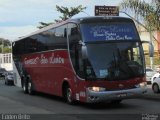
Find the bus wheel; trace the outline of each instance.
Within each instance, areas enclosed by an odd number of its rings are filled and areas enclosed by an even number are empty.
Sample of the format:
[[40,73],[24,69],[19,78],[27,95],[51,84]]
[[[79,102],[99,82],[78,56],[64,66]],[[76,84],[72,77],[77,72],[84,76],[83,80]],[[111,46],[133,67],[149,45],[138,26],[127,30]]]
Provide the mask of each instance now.
[[68,104],[73,104],[74,102],[72,94],[72,91],[70,87],[68,85],[65,89],[65,96],[64,94],[65,99]]
[[23,89],[24,93],[28,93],[28,88],[27,90],[28,86],[27,81],[24,81],[23,85]]
[[31,96],[32,95],[34,94],[32,82],[30,81],[29,80],[27,87],[28,85],[28,92]]

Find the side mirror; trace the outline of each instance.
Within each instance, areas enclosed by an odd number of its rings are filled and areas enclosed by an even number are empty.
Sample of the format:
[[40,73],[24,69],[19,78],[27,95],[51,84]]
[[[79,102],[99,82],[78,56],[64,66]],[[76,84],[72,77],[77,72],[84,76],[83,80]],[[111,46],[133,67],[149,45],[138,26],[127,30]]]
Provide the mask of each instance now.
[[151,41],[149,44],[149,56],[152,57],[154,56],[154,47]]

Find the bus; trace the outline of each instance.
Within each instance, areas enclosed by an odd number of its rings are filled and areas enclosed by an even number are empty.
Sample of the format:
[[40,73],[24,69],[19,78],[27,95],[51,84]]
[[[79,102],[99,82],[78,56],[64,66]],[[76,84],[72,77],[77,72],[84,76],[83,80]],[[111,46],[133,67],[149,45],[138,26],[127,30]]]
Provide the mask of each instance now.
[[13,51],[13,58],[16,70],[24,92],[27,93],[32,94],[36,91],[62,97],[70,104],[74,103],[76,101],[91,103],[103,102],[108,101],[118,103],[125,99],[135,98],[140,96],[146,92],[145,62],[142,43],[134,23],[130,18],[120,17],[104,16],[94,17],[85,17],[73,19],[69,19],[60,23],[54,24],[42,29],[27,36],[20,38],[12,43]]

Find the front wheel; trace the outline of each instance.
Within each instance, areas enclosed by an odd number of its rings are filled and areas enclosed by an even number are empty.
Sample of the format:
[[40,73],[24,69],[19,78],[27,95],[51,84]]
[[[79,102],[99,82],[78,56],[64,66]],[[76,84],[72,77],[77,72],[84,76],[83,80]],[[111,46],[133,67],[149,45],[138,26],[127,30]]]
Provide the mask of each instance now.
[[64,94],[65,99],[68,104],[74,104],[75,100],[74,102],[72,91],[70,87],[68,85],[65,89],[65,96]]

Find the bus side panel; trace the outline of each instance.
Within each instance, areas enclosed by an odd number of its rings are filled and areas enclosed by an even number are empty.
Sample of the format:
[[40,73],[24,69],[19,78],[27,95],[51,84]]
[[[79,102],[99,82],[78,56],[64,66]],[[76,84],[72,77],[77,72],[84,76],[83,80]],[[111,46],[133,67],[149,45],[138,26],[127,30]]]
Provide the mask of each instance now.
[[62,87],[61,87],[63,80],[68,76],[63,76],[66,75],[66,72],[72,72],[72,71],[69,59],[68,58],[68,54],[66,50],[56,50],[58,51],[53,51],[41,53],[34,54],[28,55],[23,56],[23,61],[25,68],[27,72],[31,77],[33,83],[37,91],[57,95],[61,95],[62,91],[61,90]]

